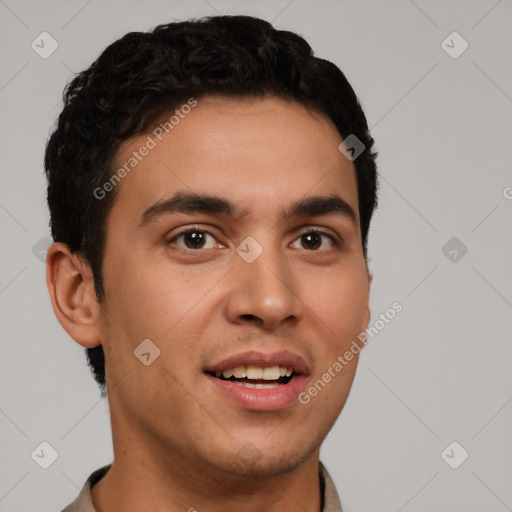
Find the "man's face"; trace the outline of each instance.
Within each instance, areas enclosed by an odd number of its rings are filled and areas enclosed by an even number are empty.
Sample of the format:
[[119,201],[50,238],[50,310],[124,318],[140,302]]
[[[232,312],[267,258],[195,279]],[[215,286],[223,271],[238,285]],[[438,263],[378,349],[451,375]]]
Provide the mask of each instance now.
[[[342,139],[330,121],[300,105],[270,97],[263,99],[203,99],[160,141],[153,136],[157,143],[117,187],[115,203],[108,219],[103,268],[105,298],[102,307],[101,337],[105,353],[114,442],[122,443],[140,458],[154,457],[161,464],[175,464],[176,457],[204,471],[215,470],[266,475],[291,469],[316,451],[345,404],[355,374],[357,356],[304,406],[298,399],[299,392],[307,391],[336,362],[368,324],[369,277],[361,243],[358,215],[357,183],[353,164],[337,149]],[[235,204],[234,213],[215,203],[202,210],[176,210],[161,205],[179,193],[215,197]],[[331,212],[316,215],[310,207],[286,216],[293,204],[312,197],[339,196],[356,214],[355,221],[337,201]],[[147,135],[125,143],[117,156],[115,171],[147,142]],[[133,352],[147,338],[160,350],[160,356],[147,366]],[[277,379],[276,366],[295,369],[292,378]],[[146,343],[142,360],[154,359],[153,345]],[[240,375],[238,380],[214,374],[223,371]]]

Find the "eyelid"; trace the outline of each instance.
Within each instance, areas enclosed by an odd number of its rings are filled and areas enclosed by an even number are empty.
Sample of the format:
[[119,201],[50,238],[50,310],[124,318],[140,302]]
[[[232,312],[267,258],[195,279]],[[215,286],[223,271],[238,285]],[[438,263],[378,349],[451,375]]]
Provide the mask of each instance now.
[[[169,245],[176,239],[190,232],[198,231],[207,234],[213,238],[219,243],[223,245],[217,238],[217,237],[207,229],[198,225],[191,225],[181,229],[175,233],[166,235],[165,240],[166,244]],[[206,250],[204,249],[190,249],[186,247],[181,247],[182,250],[190,252],[196,252],[196,253]]]
[[[309,225],[300,229],[297,235],[294,239],[292,243],[297,241],[297,239],[306,234],[315,233],[326,236],[331,240],[336,248],[340,247],[344,239],[335,232],[326,231],[326,228],[322,228],[314,225]],[[173,240],[187,233],[195,231],[199,231],[211,236],[219,243],[223,245],[214,234],[199,225],[191,225],[181,229],[177,232],[171,235],[166,236],[166,243],[171,244]],[[200,252],[206,249],[190,249],[182,246],[182,250],[193,252]]]
[[167,240],[170,240],[175,238],[186,233],[194,231],[199,231],[210,234],[211,236],[215,236],[213,234],[208,231],[209,230],[199,225],[189,225],[189,226],[177,228],[180,229],[176,232],[172,232],[166,235]]
[[[317,226],[307,226],[306,228],[302,229],[292,243],[295,243],[302,235],[306,235],[309,233],[316,233],[320,235],[326,236],[333,244],[335,249],[339,249],[344,240],[337,234],[333,234]],[[325,252],[323,251],[310,251],[313,252]]]
[[299,232],[298,237],[312,232],[327,236],[329,238],[332,240],[336,247],[339,247],[343,241],[343,238],[339,234],[335,232],[330,230],[326,231],[327,228],[322,228],[314,225],[310,225],[305,227]]

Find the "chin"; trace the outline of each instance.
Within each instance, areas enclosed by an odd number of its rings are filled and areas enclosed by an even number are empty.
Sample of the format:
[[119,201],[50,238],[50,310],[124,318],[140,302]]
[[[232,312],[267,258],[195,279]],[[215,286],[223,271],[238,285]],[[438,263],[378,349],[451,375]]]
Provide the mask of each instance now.
[[253,478],[257,479],[274,477],[293,472],[304,463],[315,450],[314,446],[305,452],[303,443],[298,443],[299,445],[295,449],[281,450],[278,454],[273,446],[272,448],[267,447],[260,449],[248,440],[235,454],[225,458],[217,459],[216,464],[221,470],[230,474],[240,476],[246,478]]

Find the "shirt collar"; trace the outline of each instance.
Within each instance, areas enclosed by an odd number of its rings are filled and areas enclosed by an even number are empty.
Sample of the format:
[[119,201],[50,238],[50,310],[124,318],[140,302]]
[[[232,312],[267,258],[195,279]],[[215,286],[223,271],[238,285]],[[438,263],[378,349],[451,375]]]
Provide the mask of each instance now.
[[[85,483],[77,498],[61,512],[97,512],[92,501],[91,489],[107,472],[112,465],[107,465],[98,469],[91,474]],[[322,495],[322,503],[323,505],[322,512],[343,512],[336,488],[325,466],[320,461],[319,466],[319,472]]]

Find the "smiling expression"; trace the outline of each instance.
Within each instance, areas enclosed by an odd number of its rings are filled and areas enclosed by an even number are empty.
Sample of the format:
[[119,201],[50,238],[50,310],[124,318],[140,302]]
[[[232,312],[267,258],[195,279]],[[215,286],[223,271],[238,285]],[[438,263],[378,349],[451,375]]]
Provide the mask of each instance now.
[[[338,149],[342,139],[331,121],[301,105],[273,97],[255,99],[201,98],[195,108],[121,181],[107,223],[107,234],[102,271],[105,293],[102,308],[101,337],[105,353],[114,441],[157,456],[163,451],[204,469],[269,474],[290,470],[316,451],[341,411],[349,393],[357,364],[357,357],[305,406],[297,400],[297,394],[319,379],[369,323],[369,279],[359,225],[357,184],[354,166]],[[161,353],[150,365],[142,364],[133,351],[147,338]],[[124,143],[115,162],[120,167],[146,139],[145,135]],[[249,469],[243,452],[248,445],[256,454]]]

